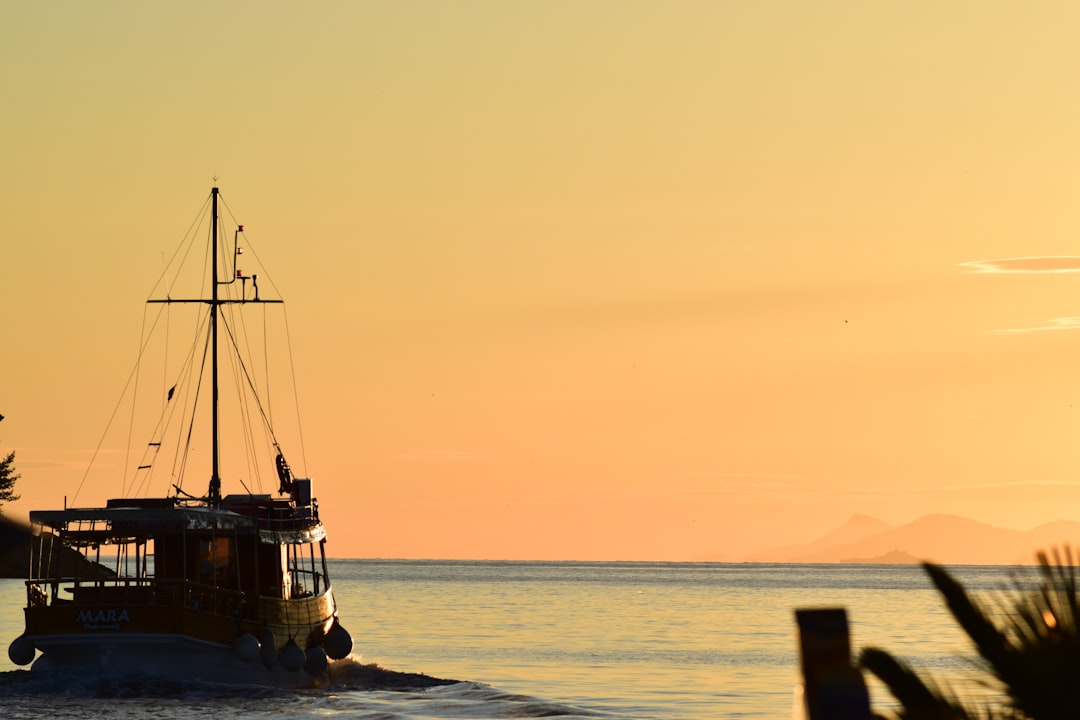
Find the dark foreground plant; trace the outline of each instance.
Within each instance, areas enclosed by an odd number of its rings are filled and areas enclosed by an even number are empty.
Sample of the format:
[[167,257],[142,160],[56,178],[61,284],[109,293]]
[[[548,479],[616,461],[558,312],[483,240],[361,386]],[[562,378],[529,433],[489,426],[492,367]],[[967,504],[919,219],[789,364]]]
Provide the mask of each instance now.
[[977,602],[943,567],[930,563],[922,564],[955,619],[971,639],[993,682],[1001,688],[1003,704],[972,709],[934,684],[925,682],[907,665],[879,648],[865,648],[859,656],[859,665],[879,678],[902,705],[897,717],[939,719],[996,718],[1015,720],[1051,720],[1080,718],[1080,610],[1077,603],[1077,576],[1072,552],[1068,548],[1062,553],[1054,549],[1052,559],[1044,552],[1038,553],[1038,581],[1033,588],[1018,578],[1012,588],[990,596],[985,604]]

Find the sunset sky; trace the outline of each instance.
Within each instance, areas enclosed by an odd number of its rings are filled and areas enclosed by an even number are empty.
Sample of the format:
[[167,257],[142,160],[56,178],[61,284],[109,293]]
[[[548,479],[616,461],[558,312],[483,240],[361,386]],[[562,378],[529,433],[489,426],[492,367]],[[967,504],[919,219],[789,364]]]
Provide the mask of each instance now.
[[[673,560],[738,559],[767,546],[812,540],[860,512],[897,525],[930,513],[953,513],[1012,529],[1080,516],[1080,323],[1080,4],[1061,2],[538,1],[96,2],[10,0],[0,5],[2,307],[4,350],[0,357],[0,453],[15,450],[22,499],[3,508],[14,519],[73,497],[133,365],[147,293],[214,183],[258,247],[286,301],[303,416],[305,473],[314,477],[333,555],[341,557]],[[120,479],[79,491],[79,504],[101,503],[123,487]]]

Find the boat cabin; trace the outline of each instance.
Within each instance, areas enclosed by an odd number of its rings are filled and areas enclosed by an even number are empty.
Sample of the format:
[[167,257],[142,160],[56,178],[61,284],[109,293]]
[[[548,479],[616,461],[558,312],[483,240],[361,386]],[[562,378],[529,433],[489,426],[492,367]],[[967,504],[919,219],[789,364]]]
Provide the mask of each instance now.
[[50,636],[99,632],[176,633],[226,645],[244,632],[260,639],[266,661],[291,642],[310,647],[321,645],[335,624],[335,610],[325,555],[325,535],[309,480],[295,479],[290,497],[276,499],[269,495],[227,495],[215,507],[204,502],[169,498],[112,499],[103,507],[31,512],[31,521],[37,536],[27,588],[27,635]]

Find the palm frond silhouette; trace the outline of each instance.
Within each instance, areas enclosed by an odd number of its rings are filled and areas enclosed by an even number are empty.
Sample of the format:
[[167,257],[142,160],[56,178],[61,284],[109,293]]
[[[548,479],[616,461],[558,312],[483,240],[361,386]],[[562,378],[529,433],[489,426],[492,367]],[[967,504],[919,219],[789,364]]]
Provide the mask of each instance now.
[[929,562],[922,565],[954,618],[971,640],[993,682],[1001,689],[1002,703],[973,709],[924,681],[907,665],[878,648],[865,648],[859,656],[860,667],[879,677],[902,706],[897,717],[937,720],[984,717],[1014,720],[1059,720],[1080,718],[1080,608],[1077,601],[1077,574],[1072,550],[1039,552],[1037,580],[1034,584],[1017,576],[1011,589],[1001,590],[979,603],[945,568]]

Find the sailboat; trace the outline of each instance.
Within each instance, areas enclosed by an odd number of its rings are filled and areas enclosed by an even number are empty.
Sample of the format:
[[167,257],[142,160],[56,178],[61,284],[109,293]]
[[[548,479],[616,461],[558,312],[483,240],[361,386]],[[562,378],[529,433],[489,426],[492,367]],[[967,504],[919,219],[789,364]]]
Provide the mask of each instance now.
[[[134,471],[145,477],[161,457],[165,428],[176,426],[181,448],[174,456],[168,492],[143,496],[126,495],[96,507],[65,507],[29,513],[35,540],[26,587],[25,631],[8,646],[11,661],[38,671],[57,671],[164,674],[175,678],[288,686],[307,686],[327,675],[330,661],[349,657],[354,641],[340,622],[326,561],[326,535],[310,478],[295,477],[270,423],[271,415],[245,358],[234,311],[283,303],[279,298],[260,297],[258,274],[246,274],[239,266],[244,228],[237,224],[230,246],[222,229],[220,189],[213,187],[202,212],[209,206],[209,291],[196,292],[200,297],[172,297],[174,286],[148,304],[188,305],[201,310],[196,342],[177,382],[168,388],[162,418],[188,414],[209,394],[209,481],[202,495],[183,490],[183,475],[188,475],[196,424],[159,422],[144,451],[153,458]],[[277,486],[277,493],[254,491],[238,476],[239,492],[224,494],[219,382],[223,364],[247,387],[242,405],[258,418],[267,439],[260,468]],[[188,388],[184,412],[176,413],[180,384]],[[229,364],[219,358],[220,344],[233,351]],[[243,461],[250,467],[258,460],[253,453]]]

